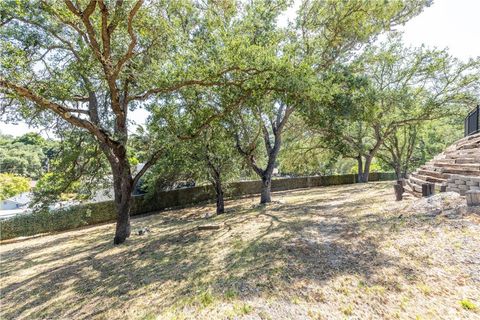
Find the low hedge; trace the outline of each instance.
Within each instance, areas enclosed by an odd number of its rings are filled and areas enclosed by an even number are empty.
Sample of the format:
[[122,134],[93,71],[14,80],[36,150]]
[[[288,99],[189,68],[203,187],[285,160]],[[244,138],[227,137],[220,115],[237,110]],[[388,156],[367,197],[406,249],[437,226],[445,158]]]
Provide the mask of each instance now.
[[43,233],[67,230],[77,228],[83,226],[96,224],[111,221],[116,219],[116,212],[114,204],[111,200],[106,202],[92,203],[73,206],[67,208],[40,212],[31,214],[17,215],[11,218],[0,221],[0,239],[3,240],[21,236],[29,236]]
[[[31,214],[20,215],[0,221],[0,240],[51,232],[55,232],[73,229],[83,226],[115,221],[116,217],[116,212],[113,200],[104,202],[92,203],[73,206],[67,208]],[[132,207],[131,214],[133,216],[146,213],[203,202],[214,198],[215,194],[211,186],[202,186],[192,188],[175,190],[164,192],[158,192],[151,196],[135,196]],[[349,175],[305,177],[276,179],[272,181],[272,191],[345,184],[353,184],[358,179],[356,174]],[[232,197],[260,193],[261,181],[244,181],[231,183],[227,196]],[[386,181],[395,179],[395,173],[371,173],[369,181]]]

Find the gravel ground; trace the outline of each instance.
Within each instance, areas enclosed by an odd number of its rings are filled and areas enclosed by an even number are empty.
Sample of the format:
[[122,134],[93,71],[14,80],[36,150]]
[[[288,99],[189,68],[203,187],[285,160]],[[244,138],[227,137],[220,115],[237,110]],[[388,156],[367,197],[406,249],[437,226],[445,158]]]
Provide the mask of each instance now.
[[[208,214],[214,211],[213,204],[157,214],[133,220],[133,230],[149,227],[147,234],[140,236],[135,234],[122,246],[112,246],[113,228],[111,224],[0,245],[1,276],[1,319],[480,319],[480,215],[466,209],[464,198],[452,193],[439,194],[427,199],[407,199],[401,202],[395,202],[391,183],[370,183],[353,185],[308,189],[274,193],[274,203],[260,207],[255,198],[228,201],[226,215],[205,219]],[[221,230],[197,231],[196,227],[204,224],[218,224]]]

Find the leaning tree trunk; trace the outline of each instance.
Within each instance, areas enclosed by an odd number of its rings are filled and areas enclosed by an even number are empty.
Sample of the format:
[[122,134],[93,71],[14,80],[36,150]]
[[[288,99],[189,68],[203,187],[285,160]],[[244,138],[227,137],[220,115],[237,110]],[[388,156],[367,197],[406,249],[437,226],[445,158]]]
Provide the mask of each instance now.
[[216,196],[216,214],[223,214],[225,210],[224,201],[224,194],[222,186],[221,178],[218,174],[218,176],[216,176],[214,180],[214,184]]
[[131,232],[130,221],[130,212],[132,201],[133,180],[131,176],[130,169],[127,162],[126,165],[118,165],[112,168],[114,184],[114,201],[117,213],[117,220],[114,240],[114,244],[121,244],[129,237]]
[[280,150],[282,138],[281,134],[283,130],[279,129],[276,131],[274,131],[275,139],[274,145],[272,149],[267,148],[268,154],[268,161],[267,166],[265,170],[261,172],[261,177],[262,183],[260,204],[271,203],[271,187],[273,171],[278,154]]

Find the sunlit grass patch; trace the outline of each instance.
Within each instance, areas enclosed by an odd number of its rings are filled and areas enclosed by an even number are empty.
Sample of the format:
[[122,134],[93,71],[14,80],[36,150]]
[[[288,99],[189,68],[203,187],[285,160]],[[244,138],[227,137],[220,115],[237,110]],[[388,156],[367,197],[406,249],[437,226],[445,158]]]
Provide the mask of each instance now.
[[478,309],[477,305],[470,300],[468,299],[463,299],[460,301],[460,305],[461,305],[463,309],[471,311],[477,311]]
[[343,307],[341,311],[342,311],[343,314],[347,316],[351,316],[353,313],[353,307],[352,305],[348,305],[348,306]]
[[429,296],[432,294],[432,290],[431,286],[428,285],[424,283],[421,283],[417,285],[417,287],[424,295]]
[[198,296],[198,300],[203,307],[207,307],[214,303],[214,297],[210,290],[208,290],[201,292]]
[[254,307],[247,303],[235,303],[233,306],[233,308],[234,314],[239,315],[245,315],[249,314],[253,311]]
[[[209,220],[222,226],[219,230],[196,232],[196,225],[205,224],[205,211],[212,212],[213,204],[166,212],[132,220],[134,228],[148,227],[151,231],[146,237],[132,235],[123,246],[112,246],[113,225],[99,226],[0,246],[2,258],[0,289],[2,293],[1,319],[71,318],[84,320],[93,318],[116,319],[249,319],[333,318],[340,319],[356,317],[415,319],[416,314],[427,319],[447,314],[459,319],[475,312],[477,301],[471,300],[475,308],[470,310],[459,302],[459,297],[480,297],[480,290],[473,281],[480,272],[477,262],[480,243],[480,226],[465,220],[439,220],[418,219],[413,212],[407,212],[409,201],[395,202],[390,184],[373,184],[366,186],[342,186],[291,191],[273,194],[284,201],[260,207],[256,205],[257,199],[248,198],[226,202],[228,213]],[[401,213],[405,226],[391,233],[390,226],[398,221]],[[457,243],[461,244],[460,251],[455,248]]]

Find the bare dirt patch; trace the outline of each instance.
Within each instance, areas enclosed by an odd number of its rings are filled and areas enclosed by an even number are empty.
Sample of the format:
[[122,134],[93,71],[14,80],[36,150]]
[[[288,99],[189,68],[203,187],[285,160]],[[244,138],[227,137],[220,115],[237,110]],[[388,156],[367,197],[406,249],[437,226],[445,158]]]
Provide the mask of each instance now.
[[[318,188],[274,193],[275,203],[265,206],[257,205],[257,198],[228,201],[226,215],[205,219],[206,214],[214,211],[213,204],[168,212],[133,220],[133,229],[149,228],[142,236],[135,232],[125,245],[112,246],[113,225],[106,225],[12,243],[0,245],[1,319],[237,319],[395,319],[480,319],[480,217],[464,210],[453,210],[452,203],[465,200],[439,200],[432,205],[415,203],[411,200],[395,202],[391,183],[372,183],[345,186]],[[199,225],[221,225],[219,230],[197,230]]]

